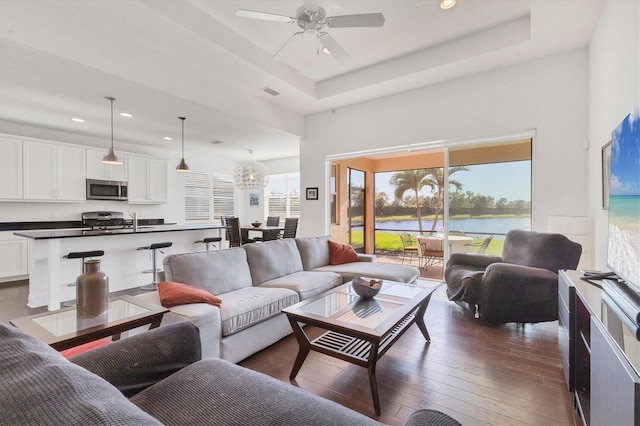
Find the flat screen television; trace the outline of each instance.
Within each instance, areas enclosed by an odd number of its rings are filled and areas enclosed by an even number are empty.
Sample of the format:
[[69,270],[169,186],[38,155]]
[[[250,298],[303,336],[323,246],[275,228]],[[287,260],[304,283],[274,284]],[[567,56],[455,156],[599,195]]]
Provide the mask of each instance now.
[[608,235],[607,266],[634,291],[640,294],[640,118],[640,104],[612,131],[609,198]]

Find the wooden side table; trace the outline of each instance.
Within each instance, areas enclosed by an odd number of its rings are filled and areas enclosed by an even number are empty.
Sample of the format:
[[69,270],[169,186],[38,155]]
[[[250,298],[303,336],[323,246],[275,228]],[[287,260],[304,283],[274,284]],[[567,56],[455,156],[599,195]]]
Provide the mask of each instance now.
[[149,324],[151,329],[159,326],[163,316],[169,310],[161,306],[147,303],[130,296],[123,296],[114,299],[109,302],[108,316],[98,324],[82,324],[76,319],[76,308],[69,308],[37,314],[12,320],[9,322],[22,330],[40,339],[58,351],[64,350],[107,337],[114,336],[114,341],[119,337],[119,333]]

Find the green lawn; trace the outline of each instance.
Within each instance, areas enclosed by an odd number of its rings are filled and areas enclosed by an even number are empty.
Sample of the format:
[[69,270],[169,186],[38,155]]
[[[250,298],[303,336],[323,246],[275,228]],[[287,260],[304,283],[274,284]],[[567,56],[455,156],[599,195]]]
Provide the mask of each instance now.
[[[376,232],[375,247],[376,252],[391,253],[402,253],[403,249],[402,243],[398,233],[382,232]],[[487,248],[485,254],[501,256],[504,242],[502,239],[493,239]],[[354,231],[353,233],[354,245],[362,245],[363,237],[363,231]],[[473,239],[477,245],[482,242],[482,238],[478,237]],[[473,249],[469,251],[474,251],[477,249]]]

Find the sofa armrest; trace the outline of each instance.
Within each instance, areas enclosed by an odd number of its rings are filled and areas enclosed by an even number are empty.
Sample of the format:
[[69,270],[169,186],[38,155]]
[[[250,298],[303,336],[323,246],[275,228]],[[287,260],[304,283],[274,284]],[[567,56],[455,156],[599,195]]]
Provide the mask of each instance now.
[[119,389],[125,396],[129,397],[167,377],[179,370],[201,359],[201,348],[198,328],[190,322],[180,322],[129,337],[89,351],[71,358],[70,361],[90,371],[106,380]]
[[502,262],[502,258],[498,256],[486,255],[482,254],[460,253],[452,253],[448,261],[446,266],[449,267],[453,265],[465,265],[470,266],[475,268],[472,269],[485,268],[494,263]]
[[364,254],[358,253],[358,258],[360,262],[369,262],[373,263],[377,262],[377,258],[376,255],[368,254]]

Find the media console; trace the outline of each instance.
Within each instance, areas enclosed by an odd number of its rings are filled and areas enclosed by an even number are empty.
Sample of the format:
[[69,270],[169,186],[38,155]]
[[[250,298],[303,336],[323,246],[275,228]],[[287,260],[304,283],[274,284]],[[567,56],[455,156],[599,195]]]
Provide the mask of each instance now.
[[558,338],[563,368],[569,391],[573,393],[575,406],[582,418],[585,425],[640,425],[640,342],[637,338],[637,326],[611,298],[600,287],[581,280],[579,272],[560,270],[559,275],[558,295],[559,307],[559,329]]

